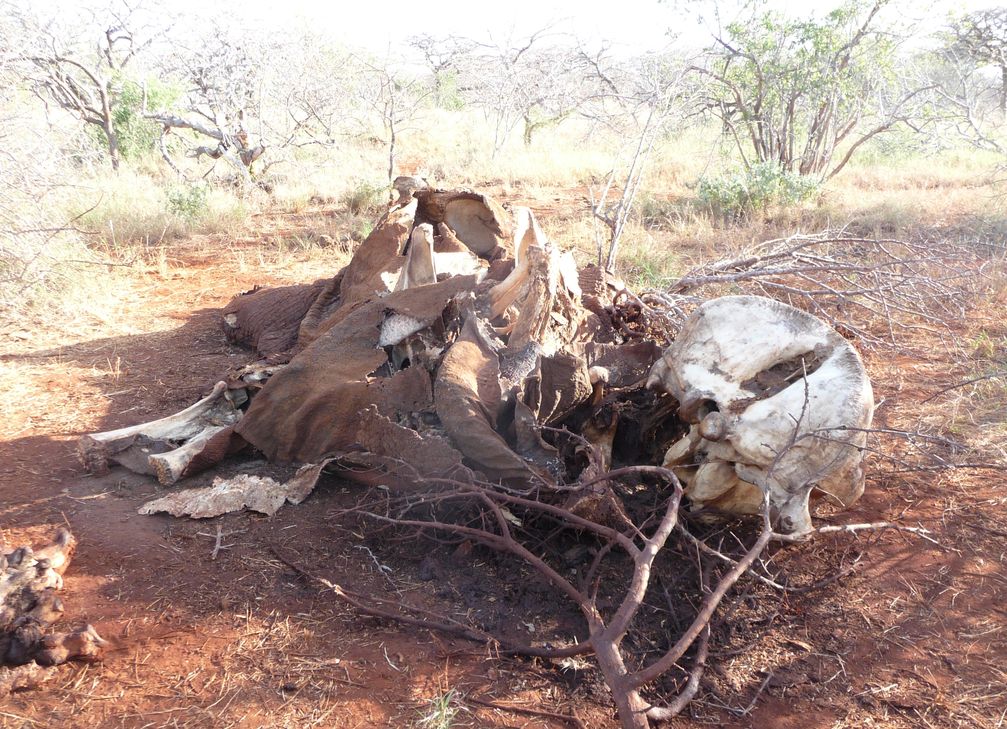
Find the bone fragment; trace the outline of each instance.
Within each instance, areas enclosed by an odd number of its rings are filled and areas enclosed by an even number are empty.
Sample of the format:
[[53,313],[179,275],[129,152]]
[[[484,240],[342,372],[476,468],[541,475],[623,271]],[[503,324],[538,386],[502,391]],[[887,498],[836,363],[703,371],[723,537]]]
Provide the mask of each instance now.
[[246,509],[272,516],[285,502],[300,503],[312,490],[325,463],[305,466],[289,480],[281,484],[271,478],[242,473],[230,478],[215,478],[210,487],[179,491],[146,503],[138,511],[142,516],[164,511],[174,516],[188,516],[194,518],[209,518]]
[[546,237],[536,221],[530,209],[518,206],[515,210],[514,248],[515,256],[515,267],[505,280],[494,286],[490,293],[491,307],[491,319],[501,315],[516,301],[529,277],[530,269],[528,254],[529,249],[534,248],[542,249],[546,242]]
[[399,291],[422,285],[436,282],[436,271],[433,258],[434,254],[433,247],[434,243],[432,226],[428,224],[422,224],[416,226],[411,233],[406,261],[401,270],[395,290]]
[[75,658],[99,658],[106,643],[91,625],[69,633],[46,634],[49,627],[63,616],[64,606],[56,592],[63,587],[63,574],[69,565],[77,541],[66,528],[60,528],[51,542],[35,550],[26,545],[10,551],[0,551],[0,664],[26,666],[23,670],[0,669],[0,696],[20,688],[29,688],[49,678],[49,673],[28,667],[34,661],[43,666],[50,666]]
[[17,691],[37,688],[56,675],[56,669],[52,667],[43,667],[33,662],[23,665],[8,667],[0,667],[0,697],[4,697]]
[[161,485],[168,486],[178,481],[190,463],[204,448],[209,440],[220,431],[224,430],[226,426],[209,426],[186,442],[178,448],[168,452],[152,454],[148,457],[148,462]]
[[99,474],[107,472],[110,462],[118,463],[136,472],[155,475],[162,484],[174,483],[188,464],[212,435],[237,422],[242,413],[234,405],[235,396],[224,382],[218,382],[208,396],[180,412],[160,419],[130,427],[82,436],[78,446],[79,457],[90,472]]

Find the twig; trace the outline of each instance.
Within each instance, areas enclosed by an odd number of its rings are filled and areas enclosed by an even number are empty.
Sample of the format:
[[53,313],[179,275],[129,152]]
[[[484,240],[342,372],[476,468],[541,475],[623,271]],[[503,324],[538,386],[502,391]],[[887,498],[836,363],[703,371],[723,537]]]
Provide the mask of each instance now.
[[883,521],[880,522],[840,525],[828,525],[816,528],[816,532],[820,534],[833,533],[853,533],[868,530],[875,530],[894,529],[900,531],[912,533],[927,541],[932,543],[937,546],[942,546],[937,540],[928,535],[933,533],[922,527],[913,527],[890,522]]
[[[948,330],[965,316],[964,306],[976,289],[977,254],[945,240],[907,241],[854,237],[841,230],[772,240],[749,248],[738,257],[697,267],[669,285],[665,294],[673,299],[712,285],[748,285],[759,293],[802,306],[840,330],[853,334],[865,344],[894,346],[898,331],[933,330],[933,326],[923,326],[920,321]],[[884,335],[872,333],[883,328]]]
[[1007,377],[1007,371],[1000,371],[989,374],[972,378],[962,382],[951,385],[947,387],[943,388],[932,395],[921,401],[921,405],[927,403],[952,390],[968,386],[968,385],[987,380]]
[[471,696],[467,696],[462,700],[478,705],[498,710],[533,716],[555,719],[565,722],[573,726],[577,729],[586,729],[585,725],[575,716],[563,714],[547,711],[509,705],[500,704],[483,699]]
[[694,665],[685,688],[668,706],[664,707],[653,706],[647,710],[647,717],[659,721],[667,721],[678,715],[695,696],[698,691],[709,653],[710,627],[707,623],[700,637]]
[[[778,583],[771,579],[758,573],[751,567],[747,570],[748,574],[759,582],[777,590],[795,594],[802,594],[814,591],[833,583],[853,572],[859,563],[859,559],[852,564],[823,579],[802,587],[794,587]],[[732,565],[736,565],[737,561],[710,546],[692,534],[680,524],[677,529],[686,539],[701,551]]]
[[[550,649],[525,646],[500,639],[486,632],[421,607],[408,605],[354,592],[313,573],[283,553],[284,549],[274,544],[269,548],[279,560],[302,576],[321,585],[364,614],[452,634],[477,642],[504,646],[506,652],[537,657],[556,658],[569,657],[591,651],[589,642],[558,649]],[[418,618],[387,610],[370,603],[390,605],[400,610],[407,610],[428,616],[432,619]]]
[[760,685],[747,705],[742,709],[736,709],[728,707],[729,711],[736,716],[740,717],[747,716],[755,706],[759,698],[774,676],[774,672],[770,670]]
[[223,544],[223,538],[235,534],[242,533],[242,530],[223,532],[220,523],[216,528],[216,533],[212,534],[203,532],[197,532],[197,535],[215,538],[215,543],[211,555],[211,560],[216,560],[221,550],[230,549],[234,544],[227,545]]

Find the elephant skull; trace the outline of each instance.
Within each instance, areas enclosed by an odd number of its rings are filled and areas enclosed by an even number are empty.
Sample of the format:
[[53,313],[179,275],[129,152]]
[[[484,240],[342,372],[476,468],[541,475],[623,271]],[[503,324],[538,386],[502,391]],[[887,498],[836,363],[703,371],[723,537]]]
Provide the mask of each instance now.
[[760,513],[765,492],[780,531],[799,535],[810,531],[809,497],[813,489],[840,506],[850,506],[863,492],[862,452],[875,405],[871,385],[858,352],[825,322],[801,310],[770,299],[753,296],[727,296],[704,303],[689,318],[675,342],[652,367],[647,386],[668,392],[679,402],[679,416],[692,425],[687,435],[668,448],[663,464],[676,470],[694,507],[736,514]]

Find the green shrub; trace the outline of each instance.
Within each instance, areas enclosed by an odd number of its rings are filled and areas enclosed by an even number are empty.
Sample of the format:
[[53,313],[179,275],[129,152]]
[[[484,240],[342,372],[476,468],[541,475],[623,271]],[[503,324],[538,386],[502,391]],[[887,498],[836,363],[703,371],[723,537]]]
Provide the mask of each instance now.
[[465,107],[465,102],[461,91],[457,72],[451,71],[440,73],[436,90],[435,102],[439,108],[451,111],[459,111]]
[[814,196],[820,187],[820,180],[816,177],[803,176],[783,170],[774,163],[758,163],[743,171],[714,177],[700,177],[697,188],[697,196],[701,204],[709,209],[716,217],[726,220],[739,220],[755,213],[762,212],[772,206],[785,206],[798,204]]
[[[144,94],[148,110],[157,110],[171,107],[180,95],[179,90],[152,77],[140,82],[120,75],[113,84],[112,109],[112,121],[122,157],[127,160],[138,160],[155,150],[161,133],[161,125],[143,117]],[[97,148],[103,151],[107,149],[107,141],[102,129],[95,125],[87,125],[87,133]]]
[[377,213],[388,196],[388,190],[386,186],[372,184],[368,182],[361,182],[349,188],[340,195],[339,202],[353,215]]
[[167,210],[171,213],[189,224],[200,220],[206,213],[208,208],[209,186],[204,183],[179,184],[167,189],[165,194]]

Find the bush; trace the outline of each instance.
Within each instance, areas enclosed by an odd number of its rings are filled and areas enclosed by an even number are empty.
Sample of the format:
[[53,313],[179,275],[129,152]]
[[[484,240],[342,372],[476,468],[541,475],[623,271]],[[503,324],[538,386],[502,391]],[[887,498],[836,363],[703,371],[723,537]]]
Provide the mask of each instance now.
[[652,195],[644,192],[638,195],[634,207],[635,215],[646,229],[671,229],[675,223],[681,220],[683,216],[682,206],[679,202]]
[[715,177],[700,177],[697,189],[697,196],[701,204],[708,208],[716,217],[726,220],[742,219],[752,214],[762,212],[772,206],[784,206],[797,204],[813,197],[819,189],[820,181],[817,177],[803,176],[783,170],[774,163],[758,163],[743,171]]
[[167,210],[190,225],[204,217],[208,207],[209,186],[205,184],[196,183],[173,186],[165,192]]
[[[161,132],[160,125],[142,116],[145,94],[148,109],[155,110],[172,107],[180,93],[177,88],[163,83],[154,78],[149,78],[142,82],[120,76],[114,81],[113,92],[112,123],[117,136],[122,157],[127,160],[139,160],[156,149]],[[107,150],[107,140],[101,127],[87,124],[87,133],[95,147],[103,152]]]
[[338,200],[352,215],[375,214],[380,210],[388,195],[388,187],[380,185],[376,185],[366,182],[361,182],[344,191]]

